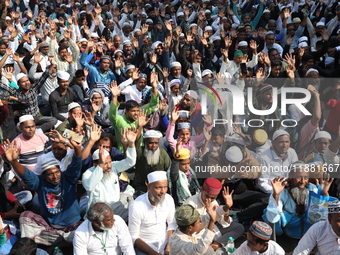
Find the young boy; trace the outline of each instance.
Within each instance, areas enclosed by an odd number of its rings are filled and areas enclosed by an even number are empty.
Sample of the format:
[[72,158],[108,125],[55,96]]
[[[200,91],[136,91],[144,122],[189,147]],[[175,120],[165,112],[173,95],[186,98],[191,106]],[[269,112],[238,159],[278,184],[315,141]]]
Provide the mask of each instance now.
[[[215,235],[213,231],[214,227],[214,223],[216,220],[216,206],[212,207],[212,206],[207,207],[207,212],[210,217],[208,228],[203,229],[203,226],[201,221],[199,212],[191,205],[183,205],[176,210],[175,216],[178,228],[173,234],[170,238],[170,255],[189,255],[210,254],[214,254],[214,252],[210,246],[211,242],[212,242]],[[204,232],[198,237],[197,235],[200,231]]]
[[282,247],[275,242],[270,239],[272,233],[272,229],[269,225],[264,222],[260,221],[255,221],[251,226],[247,235],[247,241],[243,242],[241,246],[232,254],[235,255],[252,254],[271,255],[284,255],[285,253]]

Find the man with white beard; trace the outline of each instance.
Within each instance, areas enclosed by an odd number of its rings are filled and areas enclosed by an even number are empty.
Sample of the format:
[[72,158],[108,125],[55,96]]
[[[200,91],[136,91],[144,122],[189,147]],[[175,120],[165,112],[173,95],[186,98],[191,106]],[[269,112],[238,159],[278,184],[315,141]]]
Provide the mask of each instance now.
[[119,254],[135,255],[132,240],[125,222],[123,220],[120,216],[114,214],[114,213],[108,204],[99,202],[92,205],[91,206],[88,213],[88,219],[81,224],[75,232],[73,241],[74,249],[74,254],[77,255],[89,254],[90,255],[103,254],[121,255]]
[[138,196],[147,192],[147,187],[145,183],[147,179],[148,174],[154,171],[165,171],[169,168],[171,164],[171,160],[168,154],[163,148],[159,148],[159,142],[162,137],[162,133],[158,131],[154,130],[148,130],[144,135],[144,145],[145,146],[141,147],[137,145],[136,150],[137,154],[136,167],[134,181],[132,185],[136,191],[133,198],[137,198]]
[[138,197],[132,204],[129,209],[129,222],[128,226],[135,247],[136,255],[155,254],[169,254],[170,246],[168,242],[170,237],[176,228],[177,226],[175,219],[175,206],[173,198],[167,193],[168,187],[168,183],[166,173],[165,171],[155,171],[147,175],[148,183],[148,192]]
[[136,139],[136,133],[130,130],[125,129],[121,139],[124,147],[127,146],[126,153],[126,157],[124,160],[112,162],[110,154],[104,149],[98,149],[93,154],[93,158],[94,166],[85,172],[82,177],[82,183],[89,196],[88,209],[91,204],[99,201],[108,203],[117,215],[121,216],[125,220],[127,221],[128,212],[128,206],[133,200],[130,194],[120,193],[120,189],[118,177],[118,174],[134,166],[136,162],[136,152],[134,143]]
[[310,224],[306,224],[307,204],[309,200],[310,192],[330,198],[328,196],[328,191],[333,180],[325,175],[323,179],[320,179],[320,183],[319,187],[309,182],[309,171],[306,165],[303,161],[297,161],[291,165],[291,168],[288,181],[280,177],[276,177],[271,183],[273,187],[273,192],[269,199],[268,207],[266,208],[264,217],[267,222],[275,223],[276,234],[284,233],[291,238],[299,239],[306,233],[310,226]]

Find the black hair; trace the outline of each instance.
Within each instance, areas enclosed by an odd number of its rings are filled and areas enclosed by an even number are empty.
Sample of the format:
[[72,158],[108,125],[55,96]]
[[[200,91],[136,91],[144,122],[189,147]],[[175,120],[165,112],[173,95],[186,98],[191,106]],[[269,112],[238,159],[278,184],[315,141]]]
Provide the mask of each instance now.
[[190,226],[194,226],[194,224],[195,224],[197,220],[195,222],[188,226],[178,226],[178,227],[181,232],[185,232]]
[[104,133],[101,133],[100,140],[99,138],[98,142],[101,140],[110,140],[111,144],[112,147],[114,143],[114,138],[112,134],[106,132],[102,132]]
[[128,111],[132,109],[133,108],[138,107],[139,109],[140,105],[134,100],[128,100],[125,104],[125,109]]
[[30,239],[31,238],[23,237],[25,238],[21,238],[15,242],[9,254],[10,255],[23,255],[21,254],[30,255],[35,255],[37,250],[37,245],[34,240]]
[[0,41],[0,47],[2,45],[6,45],[7,47],[7,43],[5,41],[1,40]]
[[254,242],[259,244],[263,244],[268,242],[268,240],[264,240],[259,238],[259,237],[256,236],[251,233],[253,237]]
[[76,71],[75,74],[75,78],[79,78],[85,76],[84,71],[80,69]]
[[271,67],[282,66],[282,62],[279,60],[275,60],[271,61]]
[[273,51],[277,51],[277,52],[279,51],[275,48],[272,48],[268,50],[268,57]]
[[68,47],[64,46],[60,46],[58,49],[58,53],[59,53],[63,50],[65,49],[68,50]]
[[211,135],[214,136],[219,136],[224,137],[226,133],[225,129],[223,125],[218,125],[214,127],[211,130]]

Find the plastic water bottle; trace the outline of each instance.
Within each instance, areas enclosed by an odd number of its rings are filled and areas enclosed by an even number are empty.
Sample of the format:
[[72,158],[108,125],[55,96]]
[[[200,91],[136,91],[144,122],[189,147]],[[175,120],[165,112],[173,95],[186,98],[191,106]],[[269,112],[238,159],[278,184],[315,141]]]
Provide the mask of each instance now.
[[60,247],[55,247],[54,250],[53,255],[63,255],[63,252],[58,248]]
[[234,241],[233,237],[229,237],[227,245],[227,249],[228,255],[232,254],[234,251],[235,250],[234,245]]
[[232,217],[234,223],[238,223],[238,218],[236,213],[234,213],[233,212]]

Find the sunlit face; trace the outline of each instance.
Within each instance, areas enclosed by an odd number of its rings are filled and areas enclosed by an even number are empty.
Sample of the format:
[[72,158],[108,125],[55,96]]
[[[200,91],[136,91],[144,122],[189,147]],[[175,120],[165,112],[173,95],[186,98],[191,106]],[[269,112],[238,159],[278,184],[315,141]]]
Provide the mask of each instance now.
[[137,88],[140,92],[141,91],[147,86],[147,82],[146,78],[139,78],[137,82],[136,83]]
[[178,78],[179,76],[180,78],[181,72],[181,67],[180,66],[176,66],[171,68],[171,73],[173,76]]
[[31,85],[31,84],[28,77],[26,76],[22,77],[18,82],[18,85],[22,90],[27,91],[30,89]]
[[190,158],[182,160],[179,161],[179,169],[185,173],[189,171],[190,169]]
[[168,181],[166,180],[160,180],[162,181],[157,181],[152,183],[148,185],[148,189],[149,195],[150,196],[154,198],[159,201],[159,200],[164,199],[168,189]]
[[187,143],[189,142],[191,134],[189,129],[186,129],[184,128],[178,131],[178,136],[181,138],[182,142]]
[[145,141],[145,145],[148,150],[154,152],[159,148],[159,143],[160,139],[158,138],[147,138],[143,141]]
[[287,152],[290,147],[290,137],[287,135],[283,135],[278,137],[272,142],[272,144],[276,151],[277,151],[281,154],[287,153]]
[[315,148],[319,153],[323,154],[325,150],[330,143],[330,139],[326,138],[320,138],[315,141]]
[[43,172],[43,176],[48,183],[54,186],[58,185],[60,183],[61,177],[61,172],[59,166],[53,166]]
[[268,243],[259,243],[255,242],[254,237],[249,231],[247,234],[247,245],[250,249],[252,251],[259,251],[257,252],[262,253],[266,251],[268,247]]
[[101,95],[96,93],[96,95],[95,93],[92,97],[92,103],[96,104],[98,106],[102,105],[103,101],[103,99]]
[[30,139],[35,135],[36,129],[35,121],[33,120],[28,120],[23,122],[22,122],[19,127],[25,139]]
[[307,169],[301,168],[296,168],[292,174],[291,173],[290,181],[292,188],[297,187],[300,189],[304,189],[308,185],[309,179],[309,172]]
[[139,115],[140,109],[139,107],[134,107],[129,110],[126,110],[126,113],[125,113],[128,120],[133,122],[133,121],[137,120]]
[[328,218],[330,225],[331,223],[332,229],[338,237],[339,235],[340,237],[340,213],[330,213],[329,215],[328,213]]
[[281,71],[281,66],[279,65],[277,66],[272,67],[271,71],[271,75],[274,77],[278,77],[280,75]]
[[171,87],[171,91],[176,95],[178,95],[180,92],[180,84],[176,84]]

